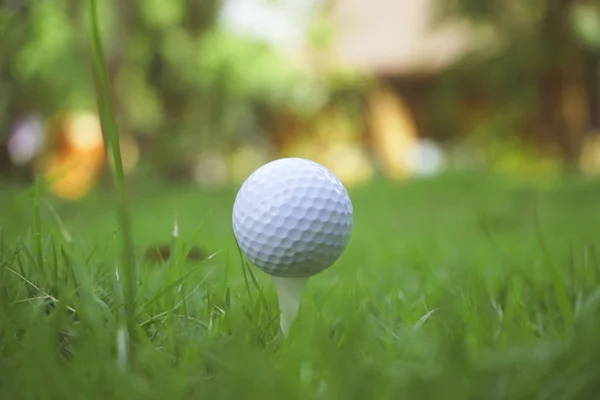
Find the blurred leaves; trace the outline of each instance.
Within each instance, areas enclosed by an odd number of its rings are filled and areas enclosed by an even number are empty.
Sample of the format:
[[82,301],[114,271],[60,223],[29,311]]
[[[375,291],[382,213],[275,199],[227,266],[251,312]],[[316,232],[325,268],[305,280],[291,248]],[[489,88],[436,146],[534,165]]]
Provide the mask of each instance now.
[[465,75],[472,75],[470,80],[497,93],[514,93],[513,98],[520,97],[520,88],[524,88],[523,83],[545,70],[569,65],[580,52],[581,47],[572,34],[567,17],[567,6],[560,0],[543,1],[539,0],[530,0],[515,2],[508,0],[481,1],[477,0],[453,0],[446,2],[440,2],[441,9],[438,13],[438,21],[450,20],[457,17],[467,21],[475,28],[485,28],[492,31],[496,47],[491,51],[485,48],[477,48],[468,54],[460,65],[460,69],[470,69]]
[[140,3],[140,8],[142,17],[146,22],[149,27],[163,30],[173,28],[180,24],[183,18],[185,11],[185,4],[183,1],[163,0],[147,0]]
[[[267,130],[265,116],[278,110],[304,115],[315,113],[337,93],[345,90],[360,91],[360,81],[350,73],[332,74],[327,71],[302,68],[268,44],[251,38],[234,35],[219,24],[219,13],[223,0],[113,0],[100,2],[101,31],[106,47],[108,73],[118,121],[124,131],[130,134],[148,138],[149,148],[145,153],[159,170],[168,164],[188,161],[202,148],[235,146],[253,141]],[[0,130],[4,131],[11,120],[24,113],[41,113],[46,116],[72,108],[94,108],[94,95],[81,5],[78,0],[27,1],[27,7],[0,8],[0,60],[7,60],[0,64],[0,90],[7,94],[5,102],[0,102]],[[309,35],[316,35],[319,47],[326,45],[326,24],[322,20]]]
[[233,99],[245,99],[256,102],[261,102],[271,106],[287,106],[292,109],[309,110],[315,111],[323,103],[326,96],[322,89],[323,86],[317,77],[299,71],[273,49],[264,44],[250,41],[218,31],[207,33],[203,39],[198,56],[199,71],[198,82],[203,89],[219,91],[222,96]]
[[2,33],[0,56],[4,68],[0,70],[0,84],[6,85],[6,90],[12,110],[0,109],[0,120],[8,120],[10,112],[39,111],[47,113],[56,108],[73,107],[85,107],[92,104],[93,98],[88,85],[89,78],[85,53],[81,51],[82,36],[72,14],[74,10],[71,2],[45,1],[31,1],[28,6],[15,11],[4,11]]
[[576,3],[572,6],[571,18],[571,22],[576,35],[581,42],[589,48],[595,51],[600,50],[600,5],[596,4]]
[[[435,127],[449,137],[477,135],[477,141],[485,140],[492,143],[500,139],[524,138],[543,137],[546,144],[552,143],[565,158],[571,160],[577,157],[576,144],[567,143],[566,135],[572,137],[584,134],[567,127],[566,116],[561,109],[564,105],[563,93],[569,85],[589,86],[587,74],[588,52],[596,41],[600,42],[600,22],[593,16],[595,8],[590,1],[536,0],[513,1],[509,0],[480,1],[476,0],[451,0],[439,3],[437,23],[458,19],[468,24],[477,31],[487,32],[492,39],[476,42],[474,48],[457,63],[442,73],[442,79],[431,95],[432,107],[440,111],[432,115]],[[469,126],[457,121],[462,115],[456,111],[462,107],[463,116],[476,116],[478,122]]]

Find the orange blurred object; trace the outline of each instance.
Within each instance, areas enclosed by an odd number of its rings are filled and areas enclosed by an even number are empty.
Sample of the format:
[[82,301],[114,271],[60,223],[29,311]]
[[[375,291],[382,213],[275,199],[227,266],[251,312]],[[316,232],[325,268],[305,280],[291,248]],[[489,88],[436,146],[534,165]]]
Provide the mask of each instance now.
[[50,190],[59,197],[68,200],[78,200],[87,194],[93,187],[101,170],[105,163],[105,156],[101,125],[97,116],[88,112],[74,112],[55,116],[48,125],[48,137],[49,149],[39,168],[44,176],[48,179]]

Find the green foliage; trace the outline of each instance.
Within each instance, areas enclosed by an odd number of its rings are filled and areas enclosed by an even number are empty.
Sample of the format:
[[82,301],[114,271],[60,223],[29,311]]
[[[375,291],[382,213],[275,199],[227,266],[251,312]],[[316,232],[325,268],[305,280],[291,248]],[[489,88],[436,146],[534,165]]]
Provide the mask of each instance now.
[[140,2],[139,7],[141,12],[141,16],[149,28],[157,30],[166,30],[175,28],[183,22],[186,10],[185,11],[186,6],[184,2],[180,1],[158,0],[148,0]]
[[[457,131],[456,109],[459,103],[466,98],[484,99],[489,112],[485,127],[475,127],[479,136],[484,128],[488,130],[485,134],[510,141],[517,137],[526,137],[529,132],[523,132],[524,121],[530,121],[539,111],[543,102],[544,88],[552,81],[557,85],[562,84],[556,79],[585,69],[587,50],[572,23],[572,11],[577,9],[573,2],[532,0],[514,2],[509,0],[482,1],[474,0],[453,0],[441,2],[437,22],[444,22],[457,19],[469,22],[475,33],[470,39],[474,47],[456,64],[442,73],[440,84],[432,94],[433,119],[438,130],[452,137],[470,136],[473,132]],[[588,12],[585,31],[590,33],[594,29]],[[558,116],[561,110],[555,110]]]
[[570,15],[570,21],[577,38],[582,43],[591,50],[595,52],[600,51],[600,5],[592,3],[581,2],[573,5]]
[[47,1],[31,1],[26,9],[15,11],[3,11],[5,22],[1,29],[2,33],[0,49],[0,59],[2,63],[0,70],[0,82],[4,87],[3,93],[8,96],[4,109],[0,108],[0,120],[6,121],[12,117],[11,111],[21,112],[25,111],[47,113],[67,107],[88,107],[93,105],[93,97],[88,88],[89,72],[86,54],[81,47],[83,38],[74,18],[68,11],[69,2]]
[[[302,70],[287,57],[265,43],[246,37],[237,36],[225,30],[217,23],[221,0],[112,0],[99,3],[99,29],[105,45],[109,89],[114,100],[116,117],[124,132],[145,137],[149,147],[143,154],[160,170],[172,164],[191,161],[202,147],[234,147],[237,143],[253,141],[265,132],[265,114],[282,109],[302,115],[311,115],[327,102],[343,81],[334,74]],[[27,7],[19,10],[2,10],[0,17],[1,46],[0,59],[7,61],[0,66],[0,88],[6,87],[6,103],[0,101],[0,121],[8,123],[22,112],[37,112],[47,116],[73,108],[95,108],[95,95],[90,87],[89,46],[85,38],[86,24],[80,0],[29,1]],[[351,82],[344,90],[361,91],[360,87]],[[319,32],[326,27],[321,22]]]
[[250,41],[219,31],[213,31],[204,36],[200,46],[201,50],[198,56],[198,65],[199,69],[196,74],[198,82],[203,89],[215,91],[224,98],[234,101],[246,100],[253,103],[298,110],[316,111],[326,98],[325,85],[319,78],[298,70],[285,58],[267,45]]

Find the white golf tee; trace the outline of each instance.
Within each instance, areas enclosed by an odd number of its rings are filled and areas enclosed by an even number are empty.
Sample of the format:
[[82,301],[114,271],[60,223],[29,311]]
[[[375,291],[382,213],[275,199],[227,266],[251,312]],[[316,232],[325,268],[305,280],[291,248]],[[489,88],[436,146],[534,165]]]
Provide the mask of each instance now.
[[304,278],[287,278],[272,276],[278,298],[280,313],[280,323],[281,329],[284,335],[288,335],[287,334],[291,325],[297,317],[298,312],[302,295],[308,281],[308,277]]

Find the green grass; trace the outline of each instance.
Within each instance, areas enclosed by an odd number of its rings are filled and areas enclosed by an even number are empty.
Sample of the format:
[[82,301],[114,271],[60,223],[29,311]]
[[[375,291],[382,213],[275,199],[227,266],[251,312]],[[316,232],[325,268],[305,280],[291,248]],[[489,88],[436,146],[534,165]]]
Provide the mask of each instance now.
[[[109,194],[99,191],[79,204],[60,204],[41,191],[37,208],[35,192],[3,196],[0,284],[0,387],[3,398],[166,398],[302,398],[456,398],[515,399],[591,398],[599,391],[600,374],[595,366],[600,355],[598,311],[600,265],[598,256],[600,184],[572,179],[550,189],[537,190],[489,176],[446,176],[432,181],[392,184],[381,181],[350,191],[355,207],[355,231],[345,254],[334,267],[312,278],[305,294],[298,321],[285,341],[278,338],[277,300],[268,276],[253,268],[263,293],[251,284],[249,295],[229,222],[236,188],[209,193],[193,187],[172,187],[154,183],[131,191],[133,230],[140,267],[139,296],[134,313],[136,355],[129,370],[120,369],[118,346],[122,300],[114,275],[120,252],[113,233],[118,227]],[[176,215],[180,236],[173,244],[180,251],[163,265],[143,260],[143,251],[154,242],[169,243]],[[191,244],[216,255],[203,262],[185,262],[185,251]],[[38,265],[36,226],[40,228],[42,266]],[[56,214],[73,240],[66,242]]]

